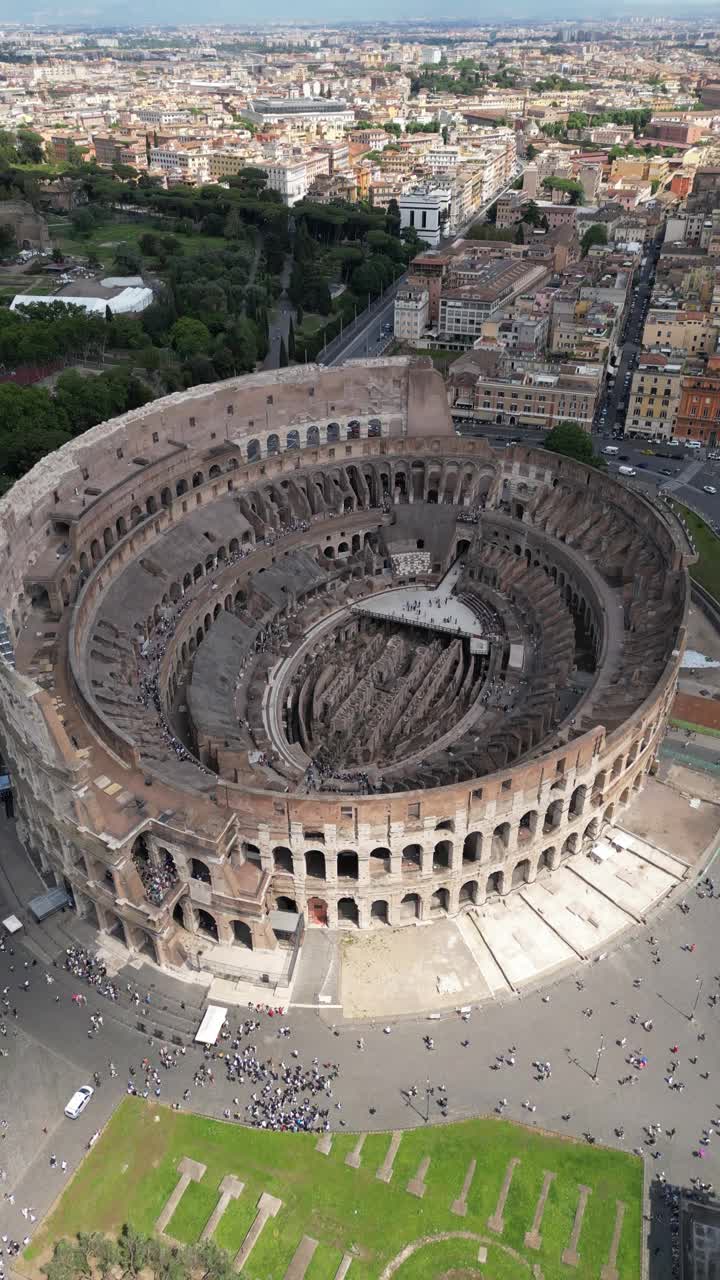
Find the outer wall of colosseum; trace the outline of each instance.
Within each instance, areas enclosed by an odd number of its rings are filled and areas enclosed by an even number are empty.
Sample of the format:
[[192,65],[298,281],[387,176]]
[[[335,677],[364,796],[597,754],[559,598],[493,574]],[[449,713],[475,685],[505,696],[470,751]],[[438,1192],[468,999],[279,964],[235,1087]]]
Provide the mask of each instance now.
[[[601,474],[542,452],[515,448],[498,455],[482,440],[456,438],[440,378],[423,361],[391,360],[260,374],[173,396],[96,428],[43,461],[0,502],[0,633],[13,657],[0,663],[0,746],[12,770],[20,835],[39,867],[73,889],[78,911],[100,928],[162,963],[176,963],[211,943],[274,947],[268,912],[277,907],[304,913],[308,924],[370,928],[456,913],[552,870],[622,812],[651,768],[673,695],[684,641],[691,550],[673,519]],[[492,594],[509,636],[513,626],[537,658],[518,695],[518,712],[493,742],[493,767],[459,781],[359,794],[350,790],[309,793],[260,772],[228,713],[233,672],[221,670],[252,599],[281,600],[272,617],[296,628],[348,599],[392,585],[409,543],[396,540],[410,529],[438,548],[419,580],[435,583],[461,553],[469,598]],[[138,648],[151,640],[163,617],[183,608],[159,667],[158,687],[165,702],[187,688],[201,768],[149,742],[147,723],[126,704]],[[571,679],[573,626],[592,654],[593,674],[571,715],[561,715],[561,686]],[[149,899],[143,874],[156,866],[173,866],[173,884],[159,902]],[[208,645],[206,666],[229,685],[192,687]],[[286,521],[300,510],[308,529],[295,533]],[[283,555],[294,570],[283,583]]]

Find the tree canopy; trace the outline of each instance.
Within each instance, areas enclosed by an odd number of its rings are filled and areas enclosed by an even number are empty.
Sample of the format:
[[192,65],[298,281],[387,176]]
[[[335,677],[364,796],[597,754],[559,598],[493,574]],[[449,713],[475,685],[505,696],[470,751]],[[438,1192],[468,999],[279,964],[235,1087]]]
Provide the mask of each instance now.
[[592,437],[584,428],[574,421],[563,421],[551,430],[544,439],[543,445],[545,449],[597,468],[604,469],[606,465],[603,459],[594,453]]

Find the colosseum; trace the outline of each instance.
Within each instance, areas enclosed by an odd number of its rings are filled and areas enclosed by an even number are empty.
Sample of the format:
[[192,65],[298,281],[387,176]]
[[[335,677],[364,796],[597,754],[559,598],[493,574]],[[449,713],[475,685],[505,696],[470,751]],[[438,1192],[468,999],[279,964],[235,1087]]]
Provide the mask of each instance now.
[[246,948],[272,955],[307,928],[377,929],[452,916],[554,870],[618,817],[651,769],[675,687],[685,636],[692,549],[672,516],[601,473],[545,451],[516,447],[495,451],[483,440],[456,436],[441,379],[425,360],[390,359],[262,373],[174,395],[97,427],[42,461],[0,501],[0,747],[12,775],[19,835],[47,883],[65,887],[78,913],[94,928],[164,966],[213,967],[213,958]]

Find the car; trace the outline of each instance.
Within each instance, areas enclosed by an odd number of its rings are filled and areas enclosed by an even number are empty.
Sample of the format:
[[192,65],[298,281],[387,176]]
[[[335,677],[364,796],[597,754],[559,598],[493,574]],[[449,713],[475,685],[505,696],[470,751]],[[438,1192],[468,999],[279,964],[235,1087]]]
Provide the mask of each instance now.
[[625,462],[629,461],[629,455],[621,454],[619,456],[620,460]]
[[669,468],[662,468],[659,474],[666,476],[672,476],[675,474],[673,470]]
[[703,485],[703,491],[708,494],[715,495],[717,491],[716,487],[711,485]]
[[94,1089],[88,1085],[83,1085],[74,1093],[63,1111],[69,1119],[77,1119],[85,1109],[94,1093]]

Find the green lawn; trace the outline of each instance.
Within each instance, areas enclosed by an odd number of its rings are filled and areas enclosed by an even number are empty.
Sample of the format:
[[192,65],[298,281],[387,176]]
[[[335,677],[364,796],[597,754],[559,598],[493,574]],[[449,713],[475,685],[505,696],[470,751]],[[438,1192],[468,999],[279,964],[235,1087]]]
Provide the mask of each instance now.
[[691,577],[698,582],[719,601],[720,599],[720,541],[704,521],[688,508],[674,502],[675,510],[682,515],[692,535],[699,557],[698,562],[690,568]]
[[[252,1222],[259,1196],[264,1190],[282,1199],[282,1209],[265,1227],[244,1270],[254,1280],[281,1280],[304,1233],[320,1241],[307,1273],[307,1280],[332,1280],[345,1251],[353,1255],[350,1280],[377,1280],[384,1267],[413,1241],[453,1232],[451,1240],[424,1242],[397,1270],[401,1280],[428,1280],[452,1268],[477,1270],[479,1235],[487,1241],[489,1271],[482,1273],[499,1280],[532,1275],[532,1263],[539,1263],[544,1279],[598,1277],[609,1253],[618,1199],[626,1206],[617,1264],[620,1280],[640,1280],[643,1171],[641,1160],[625,1153],[579,1144],[499,1120],[481,1119],[404,1131],[388,1186],[375,1177],[388,1149],[389,1134],[368,1135],[357,1171],[343,1162],[358,1140],[354,1134],[335,1134],[329,1157],[315,1152],[315,1137],[255,1131],[157,1107],[126,1098],[27,1251],[26,1266],[41,1258],[57,1238],[94,1230],[115,1233],[125,1221],[148,1233],[177,1181],[177,1162],[186,1155],[208,1166],[201,1183],[190,1183],[169,1225],[168,1234],[182,1242],[196,1242],[215,1205],[222,1176],[234,1172],[246,1185],[241,1196],[230,1204],[216,1232],[217,1243],[235,1253]],[[580,1264],[572,1270],[560,1261],[571,1234],[580,1183],[591,1188],[579,1242]],[[525,1248],[524,1236],[531,1226],[545,1171],[554,1171],[541,1228],[542,1246],[537,1252]],[[504,1234],[494,1238],[486,1223],[494,1210],[510,1158],[518,1158],[504,1214]],[[471,1158],[477,1161],[465,1218],[453,1214],[449,1207],[460,1192]],[[404,1189],[425,1156],[430,1157],[425,1198],[419,1200]]]
[[52,234],[53,245],[68,255],[86,257],[93,251],[105,267],[112,265],[117,245],[121,243],[137,243],[145,233],[150,232],[160,235],[173,235],[178,241],[186,255],[210,249],[232,248],[232,243],[223,238],[200,234],[180,234],[173,232],[171,222],[165,226],[152,217],[146,219],[139,217],[130,221],[109,220],[99,224],[85,237],[70,236],[64,228]]

